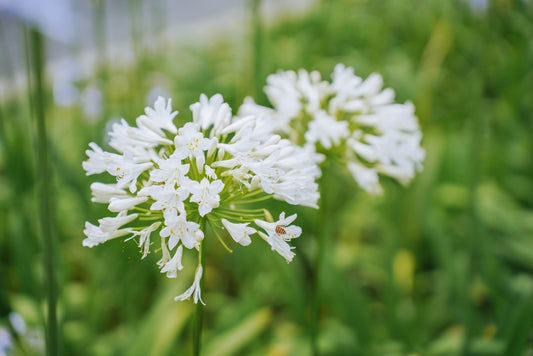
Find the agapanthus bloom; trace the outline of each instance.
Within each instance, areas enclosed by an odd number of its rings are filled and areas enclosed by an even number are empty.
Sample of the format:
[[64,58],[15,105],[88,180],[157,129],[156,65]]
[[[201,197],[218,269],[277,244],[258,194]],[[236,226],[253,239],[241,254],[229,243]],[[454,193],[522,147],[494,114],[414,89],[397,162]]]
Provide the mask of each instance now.
[[[251,243],[251,236],[257,234],[290,263],[294,255],[286,241],[299,236],[302,230],[292,224],[296,215],[286,218],[283,212],[277,224],[267,217],[271,215],[263,209],[252,209],[254,204],[272,197],[297,205],[316,207],[319,196],[315,179],[321,174],[317,164],[321,157],[275,134],[269,122],[255,115],[235,118],[220,94],[210,98],[202,95],[199,102],[191,105],[193,122],[188,122],[178,129],[173,121],[178,112],[172,112],[170,98],[167,102],[161,97],[156,100],[154,108],[145,108],[145,114],[137,118],[135,126],[131,126],[124,120],[113,125],[109,145],[119,153],[106,152],[95,143],[89,143],[88,158],[82,165],[88,175],[106,173],[114,177],[114,183],[92,183],[91,188],[94,202],[106,203],[110,211],[119,214],[100,219],[98,226],[86,222],[84,246],[92,247],[118,237],[137,240],[143,258],[153,251],[161,251],[160,270],[170,278],[175,278],[183,268],[182,257],[187,250],[197,249],[199,260],[192,286],[175,300],[183,300],[193,297],[195,303],[201,300],[200,281],[203,274],[200,252],[206,235],[217,236],[220,242],[227,247],[218,230],[225,228],[230,236],[238,243],[245,246]],[[161,240],[160,248],[150,249],[155,240]]]
[[251,98],[247,98],[238,112],[242,115],[259,115],[269,119],[276,132],[290,137],[292,141],[304,146],[310,146],[318,152],[334,155],[339,155],[358,184],[365,190],[371,193],[378,194],[382,192],[379,175],[389,176],[404,184],[410,181],[421,168],[425,153],[420,144],[422,136],[414,112],[414,107],[411,103],[399,104],[394,102],[394,92],[391,88],[382,89],[382,77],[377,74],[372,74],[365,80],[355,75],[352,68],[339,64],[334,69],[331,82],[322,81],[319,72],[295,71],[281,71],[268,77],[265,91],[274,108],[257,105]]

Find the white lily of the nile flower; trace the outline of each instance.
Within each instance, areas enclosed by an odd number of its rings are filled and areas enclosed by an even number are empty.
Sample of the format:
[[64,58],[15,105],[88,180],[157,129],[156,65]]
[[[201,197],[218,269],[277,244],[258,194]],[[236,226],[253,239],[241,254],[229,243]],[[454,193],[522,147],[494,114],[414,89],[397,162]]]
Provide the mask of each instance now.
[[[136,118],[136,126],[131,126],[126,119],[112,126],[110,146],[117,152],[107,152],[95,143],[89,143],[88,158],[82,165],[88,175],[107,174],[115,177],[116,183],[91,183],[92,201],[107,204],[109,211],[119,213],[114,217],[105,217],[99,220],[99,226],[86,222],[84,246],[92,247],[118,237],[136,241],[143,260],[151,251],[162,254],[157,266],[170,278],[177,278],[179,273],[188,269],[182,265],[183,256],[188,253],[197,253],[198,266],[193,286],[175,300],[183,300],[192,296],[195,302],[201,301],[200,280],[204,271],[201,256],[204,240],[216,236],[223,247],[231,251],[226,243],[232,240],[243,246],[249,245],[258,233],[273,249],[290,262],[294,255],[287,241],[302,234],[298,226],[289,226],[297,216],[286,218],[283,212],[276,226],[263,220],[269,215],[260,205],[266,200],[273,198],[295,205],[302,205],[316,208],[319,195],[316,180],[321,174],[318,164],[324,157],[307,147],[300,147],[274,133],[270,121],[257,115],[235,118],[219,93],[210,98],[202,94],[200,101],[190,106],[193,121],[178,127],[173,122],[178,112],[172,111],[171,102],[160,97],[155,101],[154,108],[145,108],[145,114]],[[301,82],[302,89],[312,90],[315,76]],[[316,139],[337,142],[341,137],[337,134]],[[389,149],[380,144],[382,152]],[[219,230],[226,230],[228,234],[221,234]],[[154,233],[160,237],[154,240]]]
[[394,102],[394,92],[391,88],[382,89],[383,81],[379,74],[373,73],[365,80],[355,75],[353,68],[338,64],[334,69],[331,82],[322,81],[318,72],[297,71],[281,71],[267,77],[267,85],[264,90],[274,108],[257,105],[251,98],[246,98],[239,110],[240,115],[255,115],[268,119],[275,132],[288,137],[295,143],[312,148],[317,152],[333,157],[346,164],[347,169],[361,188],[372,194],[381,194],[383,190],[379,181],[379,176],[387,176],[397,180],[402,184],[406,184],[413,179],[417,171],[421,170],[426,151],[420,146],[422,135],[411,103],[399,104]]
[[203,266],[198,264],[193,284],[182,294],[173,298],[177,301],[183,301],[189,299],[192,295],[194,302],[197,304],[199,300],[201,303],[205,305],[201,297],[201,289],[200,284],[203,272]]
[[292,261],[295,254],[290,250],[294,249],[285,241],[289,241],[300,236],[302,231],[300,227],[296,226],[289,226],[296,219],[297,215],[295,214],[286,218],[284,211],[279,215],[279,220],[275,222],[270,222],[259,220],[255,220],[255,223],[266,231],[267,235],[261,232],[258,234],[271,245],[272,250],[274,250],[284,257],[288,262]]

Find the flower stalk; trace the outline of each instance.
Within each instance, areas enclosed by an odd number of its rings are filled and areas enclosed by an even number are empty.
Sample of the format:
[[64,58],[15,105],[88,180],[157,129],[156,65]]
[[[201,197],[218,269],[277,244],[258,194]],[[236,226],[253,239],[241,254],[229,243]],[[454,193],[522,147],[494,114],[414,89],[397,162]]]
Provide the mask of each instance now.
[[[201,340],[203,325],[203,310],[204,306],[203,303],[196,303],[196,308],[193,319],[193,356],[200,356],[201,346]],[[204,287],[205,269],[205,247],[203,243],[200,247],[199,256],[199,264],[198,266],[202,269],[203,273],[202,279],[200,281],[200,288],[202,291]],[[205,232],[206,222],[205,217],[200,224],[200,228]]]
[[44,271],[46,291],[46,304],[47,308],[46,325],[46,355],[60,355],[60,337],[58,329],[57,311],[58,285],[55,266],[56,256],[55,237],[53,231],[53,217],[52,182],[49,164],[48,144],[47,139],[45,113],[45,101],[43,77],[44,73],[44,61],[43,36],[36,30],[30,30],[29,34],[31,53],[28,47],[28,54],[33,80],[30,79],[30,87],[33,87],[33,96],[30,100],[33,107],[33,115],[35,119],[36,134],[37,170],[40,178],[38,181],[40,233],[43,241]]

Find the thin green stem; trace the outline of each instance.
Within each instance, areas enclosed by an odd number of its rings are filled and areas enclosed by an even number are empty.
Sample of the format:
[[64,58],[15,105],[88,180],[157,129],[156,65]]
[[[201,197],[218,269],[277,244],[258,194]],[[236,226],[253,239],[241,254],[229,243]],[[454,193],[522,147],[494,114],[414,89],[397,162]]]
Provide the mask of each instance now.
[[229,202],[237,200],[245,200],[254,197],[264,192],[263,191],[262,189],[257,189],[250,192],[248,192],[236,194],[230,196],[223,200],[226,202]]
[[229,248],[220,235],[218,231],[218,226],[215,222],[210,219],[209,220],[211,227],[212,230],[222,245],[228,252],[232,253],[233,251]]
[[477,202],[477,195],[482,165],[482,154],[484,146],[483,137],[483,118],[475,115],[472,120],[470,151],[470,172],[469,187],[468,206],[469,222],[466,236],[468,236],[467,245],[468,259],[466,271],[465,285],[463,289],[463,310],[464,322],[466,327],[464,341],[462,347],[462,355],[466,356],[472,354],[472,340],[475,330],[476,322],[470,295],[470,288],[473,284],[477,274],[480,273],[478,262],[482,251],[480,237],[482,228],[476,213],[478,211]]
[[[199,356],[201,351],[201,338],[203,323],[203,305],[200,300],[196,305],[196,309],[193,321],[193,328],[192,332],[193,340],[193,356]],[[199,250],[199,266],[201,266],[203,270],[203,274],[200,283],[200,287],[202,291],[204,288],[205,272],[205,264],[204,260],[205,252],[205,248],[204,244],[208,239],[204,237],[204,239],[200,245]],[[206,219],[202,218],[200,222],[200,228],[206,235]]]
[[220,209],[220,207],[218,211],[220,211],[224,213],[229,212],[227,213],[240,214],[238,215],[245,214],[264,214],[264,209],[238,209],[234,208],[228,209]]
[[320,313],[322,298],[322,284],[321,275],[322,277],[328,247],[327,242],[331,237],[334,225],[336,227],[335,219],[334,208],[331,204],[331,200],[326,185],[326,167],[322,167],[323,175],[319,183],[320,191],[320,208],[318,212],[317,225],[315,231],[317,231],[316,240],[316,249],[313,262],[311,278],[311,286],[310,315],[309,332],[312,354],[314,356],[320,355],[318,343],[320,324]]
[[247,199],[241,200],[240,199],[239,204],[249,204],[263,201],[268,200],[272,198],[272,196],[266,195],[255,199]]
[[41,234],[43,241],[43,260],[44,264],[47,308],[46,349],[46,355],[60,355],[60,337],[58,329],[57,312],[58,288],[55,266],[56,257],[55,246],[55,237],[53,233],[53,223],[52,180],[50,172],[45,116],[45,105],[43,77],[44,67],[43,35],[34,30],[30,30],[30,41],[31,53],[26,54],[31,58],[31,66],[33,78],[30,82],[33,86],[33,97],[31,101],[33,105],[33,112],[37,134],[36,140],[37,148],[37,169],[40,178],[38,182],[39,202],[39,215]]

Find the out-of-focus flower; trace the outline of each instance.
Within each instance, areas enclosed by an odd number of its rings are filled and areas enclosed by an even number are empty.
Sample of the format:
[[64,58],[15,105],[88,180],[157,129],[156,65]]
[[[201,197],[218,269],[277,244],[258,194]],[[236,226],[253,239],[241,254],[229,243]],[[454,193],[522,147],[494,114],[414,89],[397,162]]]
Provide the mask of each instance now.
[[9,351],[12,350],[13,345],[13,341],[10,333],[8,329],[4,327],[0,327],[0,356],[6,356]]
[[23,317],[18,313],[14,312],[10,312],[8,316],[11,324],[13,328],[17,333],[22,334],[26,334],[27,330],[26,324]]
[[268,77],[265,91],[274,108],[257,105],[251,98],[246,98],[239,111],[240,115],[257,115],[269,121],[276,131],[291,138],[292,141],[315,151],[329,155],[335,155],[346,164],[348,170],[361,188],[373,194],[379,194],[383,191],[379,181],[379,175],[389,176],[404,184],[408,183],[422,167],[425,152],[420,145],[422,135],[411,103],[399,104],[394,102],[394,92],[391,88],[382,89],[382,77],[377,74],[372,74],[365,80],[355,75],[352,69],[338,63],[333,72],[331,82],[322,81],[318,72],[309,73],[304,70],[279,72]]
[[81,94],[80,101],[83,112],[86,117],[93,120],[101,114],[103,105],[103,95],[99,87],[95,84],[91,84],[86,87]]
[[171,102],[158,97],[153,108],[145,108],[145,114],[138,117],[135,126],[131,126],[124,120],[112,126],[109,143],[118,153],[106,152],[94,143],[89,143],[88,158],[82,165],[88,175],[106,173],[115,177],[116,183],[95,183],[91,185],[92,201],[108,204],[108,209],[118,215],[100,219],[98,226],[86,222],[84,246],[92,247],[118,237],[130,235],[129,239],[138,237],[143,259],[150,251],[152,233],[159,232],[161,239],[161,258],[157,264],[169,278],[175,278],[182,267],[182,257],[186,250],[198,250],[199,260],[193,285],[175,300],[183,300],[192,297],[195,303],[201,300],[200,281],[203,271],[200,258],[203,239],[210,228],[218,236],[217,230],[225,227],[233,239],[242,245],[251,244],[251,236],[258,231],[249,224],[265,229],[266,242],[289,262],[294,255],[287,241],[300,235],[302,229],[290,225],[297,215],[285,219],[283,212],[276,226],[265,221],[264,209],[251,209],[251,205],[273,197],[295,205],[316,207],[319,196],[315,180],[321,173],[316,163],[321,159],[319,155],[297,146],[273,133],[271,125],[257,116],[233,117],[229,106],[223,102],[222,96],[218,94],[209,99],[203,94],[199,102],[191,105],[193,121],[178,129],[172,121],[178,113],[171,110]]

